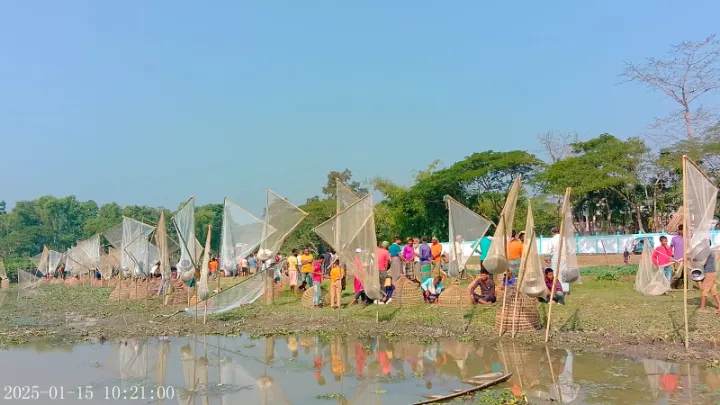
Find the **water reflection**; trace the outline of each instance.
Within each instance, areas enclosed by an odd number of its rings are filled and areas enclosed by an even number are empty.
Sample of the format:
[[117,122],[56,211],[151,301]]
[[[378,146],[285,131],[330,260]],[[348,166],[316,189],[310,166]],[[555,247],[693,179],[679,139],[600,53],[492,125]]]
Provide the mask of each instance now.
[[[406,404],[421,400],[423,395],[444,395],[470,386],[462,381],[475,376],[511,372],[514,376],[501,387],[519,395],[526,394],[540,403],[548,401],[577,404],[634,404],[707,403],[720,399],[720,371],[654,360],[640,360],[575,353],[565,350],[529,349],[507,342],[494,347],[448,340],[426,345],[377,339],[352,340],[294,336],[253,340],[246,337],[214,337],[130,339],[100,345],[50,346],[25,346],[0,352],[0,362],[17,366],[0,368],[0,379],[6,385],[25,385],[39,382],[68,387],[92,384],[96,398],[82,401],[89,404],[105,402],[106,387],[119,387],[119,392],[130,392],[136,387],[146,387],[145,403],[214,404],[317,404],[319,400],[331,404]],[[161,387],[174,387],[172,398],[150,398]],[[119,398],[112,402],[139,403],[135,400]]]

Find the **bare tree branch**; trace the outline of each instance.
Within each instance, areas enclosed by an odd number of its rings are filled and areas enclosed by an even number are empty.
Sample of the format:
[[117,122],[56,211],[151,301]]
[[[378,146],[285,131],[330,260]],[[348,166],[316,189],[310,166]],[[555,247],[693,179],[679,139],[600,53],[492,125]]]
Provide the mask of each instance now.
[[702,112],[702,106],[694,110],[694,102],[703,96],[720,90],[720,42],[714,34],[699,42],[687,41],[671,46],[666,59],[647,58],[645,65],[640,65],[630,62],[624,62],[624,70],[621,76],[624,82],[638,82],[643,84],[651,90],[658,90],[681,106],[678,110],[664,119],[657,119],[654,125],[655,129],[667,127],[671,123],[681,122],[684,130],[684,136],[690,140],[694,139],[698,129],[702,132],[708,128],[707,124],[699,128],[695,123]]

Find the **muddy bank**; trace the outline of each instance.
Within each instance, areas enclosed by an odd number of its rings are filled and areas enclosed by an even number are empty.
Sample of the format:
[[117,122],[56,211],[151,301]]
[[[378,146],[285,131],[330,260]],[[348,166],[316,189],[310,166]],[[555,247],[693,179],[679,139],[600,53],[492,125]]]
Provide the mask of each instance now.
[[[257,336],[264,335],[313,334],[322,337],[341,336],[364,337],[381,335],[391,339],[424,343],[443,338],[493,343],[499,338],[493,325],[498,306],[461,309],[424,306],[403,309],[389,306],[352,307],[338,311],[328,309],[310,310],[299,305],[299,297],[286,293],[271,307],[255,304],[209,318],[207,325],[202,325],[202,307],[198,318],[177,313],[177,308],[162,307],[159,298],[132,302],[108,302],[110,288],[72,287],[44,285],[31,295],[17,297],[17,291],[11,290],[0,308],[0,344],[7,345],[46,339],[69,341],[99,341],[118,338],[212,334],[227,335],[246,333]],[[691,313],[691,350],[684,351],[682,336],[682,301],[674,294],[663,297],[645,297],[632,294],[625,282],[600,282],[590,281],[578,287],[570,296],[567,305],[553,309],[553,325],[550,347],[667,360],[691,360],[720,365],[720,353],[715,338],[720,335],[720,315]],[[543,346],[544,330],[536,332],[516,336],[515,344]],[[540,306],[541,322],[545,322],[545,308]],[[506,334],[502,342],[512,341]]]

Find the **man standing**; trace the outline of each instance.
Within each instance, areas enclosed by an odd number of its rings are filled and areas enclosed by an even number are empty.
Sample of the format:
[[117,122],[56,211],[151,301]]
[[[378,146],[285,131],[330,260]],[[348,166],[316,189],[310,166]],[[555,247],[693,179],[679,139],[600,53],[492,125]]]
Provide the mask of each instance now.
[[249,269],[250,267],[250,272],[252,275],[256,274],[258,269],[257,255],[258,254],[254,253],[248,258]]
[[672,289],[677,289],[681,280],[683,279],[684,263],[684,249],[683,226],[681,223],[678,228],[677,234],[672,238],[670,246],[673,252],[673,256],[675,263],[673,274],[673,278],[675,281],[671,283]]
[[672,282],[672,264],[673,254],[672,250],[668,244],[667,237],[662,235],[659,239],[661,244],[653,251],[652,256],[652,260],[655,265],[662,270],[665,276],[669,282]]
[[305,248],[302,255],[300,257],[300,263],[302,276],[302,280],[309,286],[313,286],[313,280],[312,276],[313,270],[313,264],[314,258],[310,252],[309,248]]
[[707,312],[706,305],[707,297],[708,295],[714,298],[717,306],[716,313],[720,315],[720,298],[717,293],[716,282],[717,278],[715,266],[715,253],[711,252],[705,262],[704,266],[705,278],[699,283],[701,290],[701,298],[699,312]]
[[387,271],[389,267],[390,259],[390,254],[388,250],[389,242],[383,241],[377,249],[377,262],[379,274],[379,280],[381,284],[384,283],[384,280],[387,276]]
[[327,248],[323,254],[324,261],[323,263],[323,267],[324,273],[329,275],[330,268],[332,261],[332,250],[328,248]]
[[525,235],[522,233],[516,237],[516,231],[513,230],[511,240],[508,245],[508,259],[510,268],[513,274],[516,278],[518,276],[521,259],[522,255],[523,245],[522,239],[519,239]]
[[421,269],[420,270],[421,278],[420,276],[420,281],[423,282],[430,277],[431,271],[431,261],[432,257],[431,248],[427,243],[427,237],[423,235],[422,239],[422,243],[419,248],[419,257]]
[[287,262],[289,283],[290,287],[290,291],[294,293],[297,285],[298,279],[298,266],[299,262],[298,257],[298,250],[293,248],[291,254],[288,258]]
[[480,247],[476,248],[476,253],[479,253],[480,257],[481,266],[481,270],[485,268],[483,263],[488,254],[490,245],[491,245],[492,241],[491,237],[487,236],[483,236],[480,241],[478,246]]
[[402,248],[400,246],[402,240],[400,237],[396,237],[394,242],[388,249],[390,256],[390,274],[394,282],[398,281],[400,277],[402,272],[403,266],[402,260],[400,256],[402,252]]
[[431,249],[432,273],[432,277],[439,277],[442,273],[442,265],[441,261],[442,257],[442,251],[443,249],[437,238],[438,237],[432,237],[432,243],[430,247]]
[[401,258],[404,266],[403,273],[408,279],[413,280],[415,279],[414,268],[415,249],[414,248],[414,238],[407,238],[407,244],[403,248],[402,254]]

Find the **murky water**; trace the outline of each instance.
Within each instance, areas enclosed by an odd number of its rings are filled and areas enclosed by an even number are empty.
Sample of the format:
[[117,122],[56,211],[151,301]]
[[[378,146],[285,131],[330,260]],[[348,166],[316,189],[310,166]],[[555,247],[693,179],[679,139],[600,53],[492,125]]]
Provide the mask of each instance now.
[[669,404],[673,403],[720,404],[720,370],[653,360],[636,360],[563,351],[529,350],[508,343],[498,347],[443,341],[426,346],[375,339],[361,341],[334,339],[327,341],[314,337],[297,337],[251,339],[245,336],[229,338],[214,337],[137,339],[99,344],[62,345],[34,344],[0,351],[0,383],[3,387],[1,403],[54,404],[60,402],[76,404],[134,403],[223,404],[323,404],[409,404],[426,399],[422,395],[447,395],[458,389],[470,388],[461,380],[478,375],[505,371],[515,373],[510,381],[497,387],[529,395],[533,403],[544,404],[554,397],[558,402],[578,404]]

